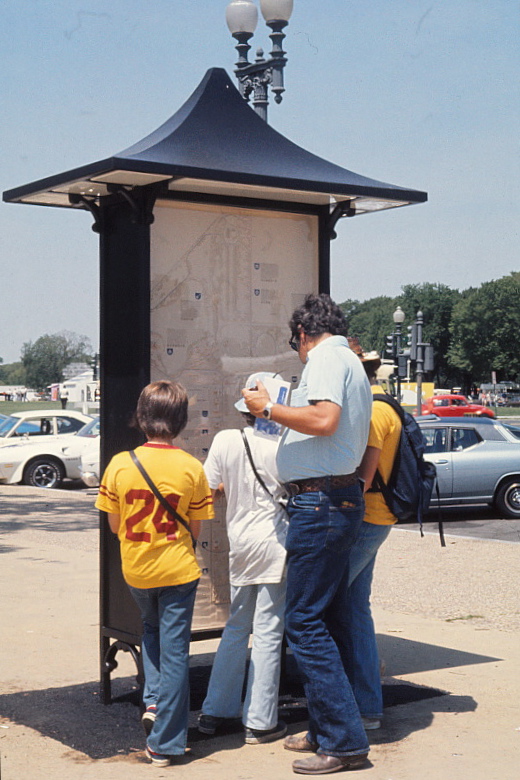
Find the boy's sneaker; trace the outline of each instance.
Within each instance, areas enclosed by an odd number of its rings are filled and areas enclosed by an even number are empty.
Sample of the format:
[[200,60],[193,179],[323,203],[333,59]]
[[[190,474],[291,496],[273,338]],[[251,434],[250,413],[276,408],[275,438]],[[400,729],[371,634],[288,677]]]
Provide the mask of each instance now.
[[171,761],[171,757],[169,756],[160,754],[153,751],[146,744],[145,753],[147,758],[151,760],[152,764],[159,767],[166,767],[170,765]]
[[283,721],[279,721],[274,728],[267,730],[259,730],[246,727],[245,730],[245,744],[261,744],[274,741],[284,736],[287,731],[287,726]]
[[214,735],[218,727],[223,724],[226,718],[212,716],[202,713],[200,713],[198,720],[198,731],[204,734],[210,735]]
[[143,714],[141,718],[141,722],[147,737],[148,737],[152,730],[154,723],[156,719],[156,709],[157,709],[155,705],[150,705]]
[[377,718],[370,718],[362,716],[362,720],[365,731],[374,730],[378,730],[381,726],[381,720]]

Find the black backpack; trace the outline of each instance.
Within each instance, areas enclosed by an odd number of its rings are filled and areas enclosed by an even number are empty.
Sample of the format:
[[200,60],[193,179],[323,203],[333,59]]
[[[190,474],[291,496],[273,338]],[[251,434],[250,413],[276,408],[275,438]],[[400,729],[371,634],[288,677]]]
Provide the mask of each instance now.
[[[400,520],[408,520],[416,518],[420,526],[421,536],[423,536],[422,519],[429,506],[436,479],[436,467],[431,463],[424,460],[425,445],[422,433],[415,419],[402,409],[401,405],[391,396],[386,394],[373,394],[373,400],[388,403],[399,416],[402,426],[400,438],[392,470],[387,485],[383,482],[380,472],[376,472],[371,490],[382,493],[385,501],[391,513]],[[442,546],[445,546],[441,522],[439,528]]]

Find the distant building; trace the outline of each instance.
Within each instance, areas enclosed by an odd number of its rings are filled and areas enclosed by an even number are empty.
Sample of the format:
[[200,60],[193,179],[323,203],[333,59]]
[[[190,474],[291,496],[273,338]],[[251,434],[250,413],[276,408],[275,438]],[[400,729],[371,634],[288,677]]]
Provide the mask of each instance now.
[[63,370],[63,375],[64,381],[80,375],[86,372],[92,372],[92,367],[88,363],[82,362],[75,362],[67,365]]

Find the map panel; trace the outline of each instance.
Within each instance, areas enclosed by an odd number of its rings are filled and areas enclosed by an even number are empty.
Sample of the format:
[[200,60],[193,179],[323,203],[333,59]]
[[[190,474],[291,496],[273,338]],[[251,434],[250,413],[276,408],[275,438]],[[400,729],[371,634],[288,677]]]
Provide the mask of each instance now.
[[[313,215],[166,201],[156,203],[151,234],[151,381],[166,378],[177,380],[186,387],[190,400],[188,425],[178,443],[203,462],[216,432],[224,428],[239,428],[243,420],[233,406],[249,374],[263,370],[277,372],[294,386],[298,383],[302,367],[296,355],[287,345],[290,335],[287,323],[293,311],[308,293],[318,290],[318,218]],[[221,627],[227,618],[228,582],[224,505],[216,506],[217,520],[203,528],[199,546],[199,557],[203,574],[198,593],[193,627],[203,629]]]

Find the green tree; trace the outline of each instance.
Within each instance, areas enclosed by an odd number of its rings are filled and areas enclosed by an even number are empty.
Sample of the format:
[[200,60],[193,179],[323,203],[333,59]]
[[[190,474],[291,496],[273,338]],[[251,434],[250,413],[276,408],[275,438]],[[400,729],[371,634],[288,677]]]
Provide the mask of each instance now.
[[464,292],[461,298],[454,308],[450,329],[452,338],[448,356],[451,365],[463,373],[468,385],[491,380],[491,372],[496,370],[497,380],[516,380],[520,375],[520,272],[512,272],[509,276],[483,284],[478,288],[471,288]]
[[423,341],[432,344],[434,350],[435,360],[434,376],[439,386],[458,384],[460,377],[455,366],[449,363],[447,356],[451,341],[450,323],[454,306],[460,300],[461,294],[448,286],[440,283],[409,284],[402,287],[402,295],[395,300],[396,304],[400,305],[406,316],[403,328],[405,336],[403,340],[404,346],[406,341],[406,326],[414,323],[418,311],[422,311],[424,320],[423,335]]
[[63,331],[56,334],[42,336],[34,342],[24,343],[22,350],[22,364],[26,371],[26,385],[34,389],[42,390],[51,384],[59,382],[63,379],[63,370],[70,362],[87,362],[92,354],[92,347],[88,338],[69,331]]
[[26,385],[26,372],[22,362],[16,362],[11,364],[4,364],[0,365],[0,383],[7,385]]
[[377,350],[384,356],[387,335],[393,331],[393,323],[392,314],[396,307],[395,299],[387,296],[380,296],[361,303],[354,300],[348,300],[339,305],[345,314],[348,324],[348,335],[357,337],[362,347],[365,351]]

